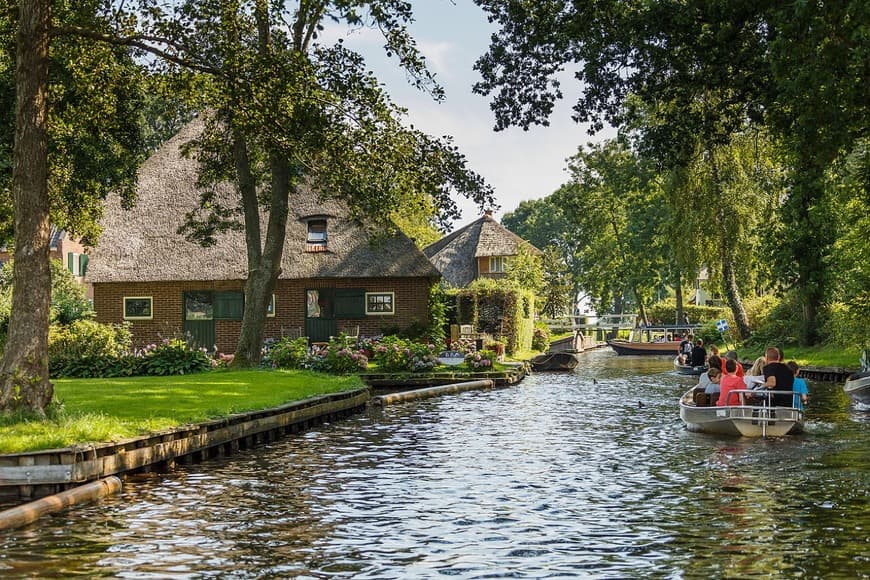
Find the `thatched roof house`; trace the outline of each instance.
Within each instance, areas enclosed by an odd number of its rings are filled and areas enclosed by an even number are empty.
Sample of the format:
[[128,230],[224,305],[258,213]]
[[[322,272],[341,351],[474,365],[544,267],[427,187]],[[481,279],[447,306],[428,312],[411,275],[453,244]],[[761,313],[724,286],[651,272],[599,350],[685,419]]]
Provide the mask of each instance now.
[[[197,186],[198,162],[182,155],[181,147],[202,132],[202,121],[194,120],[160,148],[139,170],[136,206],[124,211],[118,198],[108,200],[102,225],[105,231],[91,256],[87,278],[94,284],[95,309],[101,322],[131,322],[137,343],[147,343],[172,333],[191,332],[205,345],[231,351],[237,338],[243,306],[241,294],[248,270],[244,231],[232,231],[221,234],[210,248],[188,241],[177,233],[187,214],[197,206],[200,193]],[[427,299],[429,285],[441,275],[407,237],[401,234],[371,241],[364,224],[351,217],[346,205],[334,200],[322,200],[315,192],[307,191],[291,197],[282,269],[271,305],[266,335],[303,334],[320,341],[348,326],[364,334],[377,334],[383,326],[402,327],[428,319]],[[233,199],[233,187],[229,183],[217,194],[225,200]]]
[[497,222],[489,211],[480,218],[423,249],[424,253],[441,273],[446,281],[456,288],[465,287],[474,280],[481,277],[499,278],[504,276],[509,259],[518,254],[520,245],[525,245],[531,252],[541,255],[539,250]]

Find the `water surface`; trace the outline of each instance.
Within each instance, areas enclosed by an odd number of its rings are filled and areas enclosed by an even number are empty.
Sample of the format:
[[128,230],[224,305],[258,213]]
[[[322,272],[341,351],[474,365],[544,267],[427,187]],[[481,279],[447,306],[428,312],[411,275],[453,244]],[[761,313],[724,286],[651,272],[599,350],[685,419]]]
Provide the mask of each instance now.
[[376,410],[228,458],[128,480],[119,496],[43,519],[28,528],[0,533],[0,577],[248,578],[635,577],[689,578],[766,576],[843,578],[870,577],[870,535],[868,431],[870,413],[853,410],[839,385],[812,383],[807,434],[763,441],[687,433],[678,417],[677,399],[692,379],[673,374],[668,359],[618,356],[606,351],[587,352],[574,374],[534,374],[515,387],[453,395]]

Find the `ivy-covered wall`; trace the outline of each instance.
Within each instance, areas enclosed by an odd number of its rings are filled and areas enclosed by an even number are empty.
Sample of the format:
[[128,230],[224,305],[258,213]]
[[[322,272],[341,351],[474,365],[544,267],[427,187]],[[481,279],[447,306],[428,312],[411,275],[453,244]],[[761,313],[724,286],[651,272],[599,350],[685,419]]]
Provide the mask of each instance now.
[[489,334],[505,343],[507,354],[530,349],[534,331],[534,295],[530,292],[489,285],[460,290],[456,292],[457,315],[457,324],[471,324],[476,332]]

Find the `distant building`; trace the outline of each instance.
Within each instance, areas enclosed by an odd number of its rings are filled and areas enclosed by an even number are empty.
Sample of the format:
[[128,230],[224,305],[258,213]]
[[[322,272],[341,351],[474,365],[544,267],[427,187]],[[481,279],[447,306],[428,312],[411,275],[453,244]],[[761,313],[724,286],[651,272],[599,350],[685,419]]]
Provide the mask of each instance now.
[[542,255],[541,251],[503,226],[487,211],[483,216],[423,249],[423,253],[427,256],[449,284],[458,288],[462,288],[479,278],[503,278],[506,274],[510,260],[518,254],[520,245],[526,245],[533,254]]
[[[87,249],[80,241],[71,237],[66,231],[55,226],[51,226],[49,246],[50,258],[60,260],[73,275],[77,281],[88,289],[88,296],[92,295],[90,289],[85,279],[89,260]],[[13,253],[3,246],[0,250],[0,267],[13,258]]]
[[[198,162],[181,154],[181,147],[202,132],[203,122],[198,119],[190,123],[143,164],[139,171],[136,206],[124,211],[115,196],[107,202],[100,243],[92,252],[88,276],[94,287],[94,306],[98,321],[112,323],[129,322],[137,347],[156,341],[161,337],[189,334],[202,346],[228,352],[236,347],[245,305],[243,291],[248,272],[245,233],[233,230],[219,235],[216,245],[204,248],[176,233],[188,213],[199,205],[200,191],[197,186]],[[313,341],[323,341],[347,328],[367,337],[380,333],[383,327],[405,328],[413,323],[428,323],[428,289],[441,275],[408,237],[400,234],[372,243],[363,223],[351,217],[348,208],[338,201],[321,199],[316,193],[307,190],[291,196],[283,257],[265,328],[265,337],[306,336]],[[226,202],[235,199],[232,184],[224,184],[216,194]]]

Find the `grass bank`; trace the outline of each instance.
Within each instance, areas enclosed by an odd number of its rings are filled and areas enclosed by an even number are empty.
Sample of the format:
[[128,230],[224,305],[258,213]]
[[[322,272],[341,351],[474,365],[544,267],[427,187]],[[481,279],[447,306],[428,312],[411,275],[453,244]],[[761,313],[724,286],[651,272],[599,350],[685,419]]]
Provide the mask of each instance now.
[[[786,361],[794,360],[802,367],[841,367],[851,369],[857,369],[860,365],[859,360],[862,352],[857,348],[846,348],[825,345],[809,347],[787,346],[783,348]],[[759,348],[751,349],[739,348],[738,352],[742,360],[752,360],[764,354],[763,349]]]
[[66,447],[75,444],[116,440],[241,412],[264,409],[318,395],[348,390],[364,386],[358,376],[337,376],[301,371],[252,370],[248,371],[217,371],[183,376],[161,377],[139,377],[104,379],[54,379],[55,399],[45,420],[11,416],[0,417],[0,454]]

